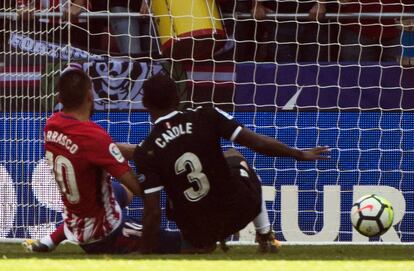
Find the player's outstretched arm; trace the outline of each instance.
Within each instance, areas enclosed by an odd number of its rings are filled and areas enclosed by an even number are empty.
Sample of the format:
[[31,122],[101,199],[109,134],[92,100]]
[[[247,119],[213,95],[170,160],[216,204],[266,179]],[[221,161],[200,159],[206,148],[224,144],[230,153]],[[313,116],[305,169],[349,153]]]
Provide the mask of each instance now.
[[135,195],[140,196],[142,195],[142,193],[136,174],[131,170],[122,175],[120,178],[118,178],[121,183]]
[[143,229],[141,249],[141,253],[147,254],[154,253],[158,246],[159,234],[161,218],[160,199],[160,192],[155,192],[153,193],[144,195],[143,200],[144,205],[143,218]]
[[263,135],[257,134],[250,130],[251,129],[243,128],[242,129],[234,141],[237,143],[247,147],[259,153],[270,156],[276,156],[291,157],[297,160],[306,161],[323,159],[327,159],[330,157],[325,155],[329,151],[329,147],[316,147],[311,149],[305,150],[301,150],[293,148],[277,140]]
[[137,145],[133,144],[121,143],[116,143],[117,146],[121,152],[124,157],[128,160],[132,160],[133,158],[134,152]]

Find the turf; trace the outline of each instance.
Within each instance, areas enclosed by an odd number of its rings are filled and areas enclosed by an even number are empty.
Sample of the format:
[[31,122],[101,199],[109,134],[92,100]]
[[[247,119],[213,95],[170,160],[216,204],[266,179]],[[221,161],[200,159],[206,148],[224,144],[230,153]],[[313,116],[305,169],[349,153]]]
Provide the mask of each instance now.
[[0,244],[0,271],[25,270],[35,271],[40,270],[50,271],[63,270],[79,271],[84,270],[114,271],[147,270],[153,271],[160,270],[189,271],[193,270],[202,271],[242,271],[249,270],[260,271],[264,270],[281,271],[301,271],[324,270],[341,271],[345,270],[360,271],[374,271],[414,270],[414,246],[284,246],[282,251],[275,255],[263,255],[256,253],[254,246],[236,246],[226,253],[219,250],[212,254],[206,255],[155,255],[149,256],[136,254],[122,255],[86,255],[77,247],[69,244],[61,246],[53,253],[41,254],[32,254],[24,253],[20,246],[16,244]]

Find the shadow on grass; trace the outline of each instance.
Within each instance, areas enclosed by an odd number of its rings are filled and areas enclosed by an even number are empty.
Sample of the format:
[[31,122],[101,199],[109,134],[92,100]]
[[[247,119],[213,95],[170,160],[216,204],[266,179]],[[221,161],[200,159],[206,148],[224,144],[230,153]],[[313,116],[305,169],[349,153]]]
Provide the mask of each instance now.
[[278,254],[257,254],[255,246],[232,246],[229,252],[226,253],[218,249],[212,254],[195,255],[141,255],[136,253],[124,255],[94,255],[86,254],[77,246],[69,244],[62,245],[52,253],[38,254],[27,253],[17,244],[0,244],[0,257],[11,259],[55,259],[74,260],[85,259],[122,260],[206,260],[210,261],[227,260],[260,260],[277,261],[281,260],[296,261],[327,260],[372,260],[395,261],[414,261],[414,246],[383,245],[361,246],[352,245],[348,246],[341,245],[333,246],[284,246]]

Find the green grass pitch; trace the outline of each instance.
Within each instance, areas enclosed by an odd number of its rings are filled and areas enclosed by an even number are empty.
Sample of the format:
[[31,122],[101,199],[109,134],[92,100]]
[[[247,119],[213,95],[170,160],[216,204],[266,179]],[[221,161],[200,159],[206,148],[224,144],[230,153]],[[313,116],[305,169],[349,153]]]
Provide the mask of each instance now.
[[395,246],[387,245],[381,246],[377,245],[369,246],[284,246],[280,253],[271,255],[263,255],[256,253],[256,246],[232,246],[229,252],[225,253],[218,249],[215,253],[207,255],[155,255],[149,256],[136,254],[122,255],[86,255],[76,246],[68,244],[60,246],[55,252],[46,254],[26,254],[18,244],[0,244],[0,271],[26,270],[33,271],[41,270],[46,271],[68,270],[75,271],[87,270],[92,271],[128,271],[132,270],[149,271],[165,270],[180,271],[189,271],[193,270],[202,271],[243,271],[247,270],[258,271],[311,271],[316,270],[331,271],[342,271],[346,270],[359,271],[405,271],[414,270],[414,246]]

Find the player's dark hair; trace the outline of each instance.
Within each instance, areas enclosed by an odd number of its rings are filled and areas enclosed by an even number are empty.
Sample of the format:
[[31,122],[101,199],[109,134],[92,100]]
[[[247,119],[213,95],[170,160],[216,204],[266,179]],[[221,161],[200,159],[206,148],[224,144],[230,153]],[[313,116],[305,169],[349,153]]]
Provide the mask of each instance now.
[[57,85],[57,89],[59,93],[59,100],[62,104],[65,109],[74,109],[83,103],[85,98],[90,90],[91,86],[91,80],[87,74],[81,70],[75,69],[71,69],[62,73],[58,81]]
[[142,99],[144,107],[151,109],[164,110],[171,109],[175,109],[179,103],[179,99],[177,91],[177,85],[168,75],[164,74],[157,74],[145,81],[142,88],[143,92],[143,99]]

